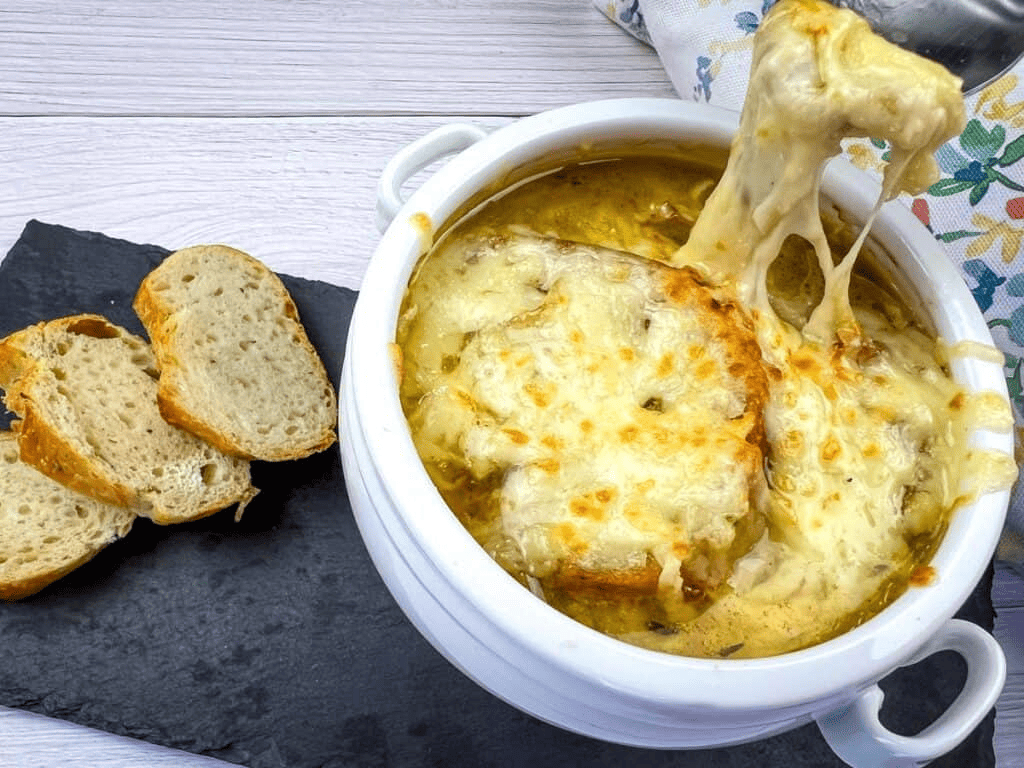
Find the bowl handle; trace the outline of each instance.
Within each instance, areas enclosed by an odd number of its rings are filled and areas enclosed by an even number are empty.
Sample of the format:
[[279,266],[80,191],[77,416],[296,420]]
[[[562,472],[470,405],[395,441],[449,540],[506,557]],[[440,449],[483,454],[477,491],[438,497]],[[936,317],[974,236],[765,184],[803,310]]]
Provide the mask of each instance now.
[[878,716],[885,694],[874,684],[850,704],[818,719],[819,728],[832,750],[852,768],[917,768],[950,751],[968,736],[994,706],[1005,682],[1006,664],[1003,652],[996,640],[979,625],[953,618],[940,629],[906,665],[913,664],[929,655],[945,650],[958,652],[967,662],[967,678],[962,690],[947,710],[934,722],[917,735],[908,737],[896,734],[884,728]]
[[457,123],[441,126],[399,150],[384,167],[377,188],[376,223],[378,230],[383,234],[405,202],[401,188],[414,174],[443,157],[462,151],[486,136],[488,131],[475,125]]

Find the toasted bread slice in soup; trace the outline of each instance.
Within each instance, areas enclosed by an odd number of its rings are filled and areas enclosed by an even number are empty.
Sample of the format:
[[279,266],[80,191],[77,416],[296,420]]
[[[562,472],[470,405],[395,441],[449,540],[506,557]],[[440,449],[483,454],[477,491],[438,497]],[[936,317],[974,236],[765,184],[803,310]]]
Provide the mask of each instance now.
[[100,550],[128,533],[136,516],[133,510],[104,503],[70,490],[20,461],[16,434],[0,431],[0,532],[0,600],[17,600],[34,594],[94,557]]
[[336,441],[337,397],[322,363],[308,339],[290,295],[278,276],[256,259],[239,250],[219,245],[189,247],[171,254],[144,279],[132,305],[149,333],[160,372],[158,399],[164,419],[202,437],[224,451],[244,458],[277,461],[300,458],[325,449]]
[[97,315],[79,315],[40,323],[15,333],[0,341],[0,387],[4,388],[6,407],[21,419],[15,423],[21,459],[67,487],[106,502],[132,509],[162,525],[200,518],[240,501],[242,507],[254,495],[247,461],[227,455],[197,437],[165,422],[157,406],[157,373],[151,349],[143,339]]
[[417,447],[440,488],[460,488],[446,497],[456,510],[467,487],[495,489],[484,506],[499,510],[495,517],[473,509],[459,513],[501,563],[546,591],[653,596],[664,590],[699,601],[723,585],[737,557],[747,552],[763,531],[765,429],[762,412],[768,393],[767,376],[748,316],[725,295],[698,282],[695,273],[605,249],[521,234],[458,239],[422,264],[399,324],[406,348],[433,342],[437,349],[403,365],[403,397]]

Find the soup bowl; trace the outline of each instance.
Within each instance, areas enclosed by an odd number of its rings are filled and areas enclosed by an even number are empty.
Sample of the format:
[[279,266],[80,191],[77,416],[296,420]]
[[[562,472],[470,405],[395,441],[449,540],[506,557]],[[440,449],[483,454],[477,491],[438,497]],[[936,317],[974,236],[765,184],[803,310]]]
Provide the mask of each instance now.
[[[1006,512],[1009,492],[990,492],[957,510],[931,563],[938,575],[931,586],[912,588],[867,622],[833,639],[796,652],[760,659],[687,658],[639,648],[599,633],[559,613],[525,589],[488,556],[446,506],[417,456],[400,404],[393,346],[399,309],[410,275],[442,226],[482,196],[537,170],[623,146],[685,151],[702,146],[724,154],[736,130],[738,115],[691,103],[657,99],[624,99],[575,105],[524,118],[490,133],[469,124],[444,126],[401,150],[384,170],[379,188],[378,225],[384,232],[366,272],[349,331],[340,398],[341,445],[346,482],[354,514],[372,560],[398,604],[426,639],[457,668],[502,700],[550,724],[610,742],[650,748],[708,748],[757,740],[816,720],[831,748],[853,767],[921,765],[960,743],[992,708],[1005,680],[1005,660],[993,637],[977,625],[952,618],[984,574],[996,546]],[[993,345],[989,331],[958,271],[925,227],[899,202],[886,204],[873,225],[872,239],[886,271],[912,289],[922,313],[945,342]],[[963,690],[940,718],[914,737],[891,733],[877,718],[883,695],[877,682],[895,669],[947,649],[964,657],[968,672]],[[878,182],[843,161],[832,161],[823,179],[822,194],[854,221],[865,222],[878,196]],[[954,377],[968,390],[1007,393],[1001,365],[982,356],[961,356],[950,362]],[[1011,435],[979,429],[971,436],[977,446],[1012,453]],[[407,197],[403,187],[420,170],[443,159],[447,161]]]

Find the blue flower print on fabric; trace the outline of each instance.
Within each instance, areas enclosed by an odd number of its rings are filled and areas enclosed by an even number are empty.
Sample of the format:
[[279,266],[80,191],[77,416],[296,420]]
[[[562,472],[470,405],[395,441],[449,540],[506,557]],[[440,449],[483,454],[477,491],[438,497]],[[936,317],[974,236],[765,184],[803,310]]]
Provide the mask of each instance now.
[[708,103],[711,98],[711,85],[713,78],[710,71],[712,62],[710,58],[706,56],[699,56],[697,59],[696,76],[698,81],[694,88],[694,96],[697,101],[703,100]]
[[775,4],[776,0],[765,0],[762,4],[760,16],[754,12],[746,11],[737,14],[734,19],[739,29],[748,34],[753,34],[757,29],[764,16],[771,7]]
[[[1024,304],[1013,311],[1008,319],[995,319],[988,324],[993,327],[1000,325],[1006,326],[1011,339],[1019,345],[1024,346]],[[1019,298],[1024,296],[1024,274],[1018,274],[1009,278],[1006,282],[1006,291],[1008,295]]]
[[752,34],[757,30],[760,20],[756,13],[746,11],[736,15],[735,20],[739,28],[747,34]]
[[640,0],[633,0],[633,2],[628,4],[624,4],[617,16],[617,21],[632,34],[639,39],[651,45],[651,39],[644,20],[643,14],[640,9]]
[[1001,277],[991,270],[983,260],[974,259],[964,262],[963,267],[964,272],[975,279],[977,285],[970,291],[982,312],[988,311],[992,306],[996,289],[1001,285],[1006,282],[1006,278]]
[[[1024,406],[1024,358],[1009,352],[1004,352],[1007,383],[1010,397],[1020,410]],[[987,320],[990,328],[1004,328],[1010,340],[1019,347],[1024,347],[1024,304],[1017,306],[1007,317],[997,317]],[[1018,298],[1024,297],[1024,273],[1019,273],[1001,281],[1007,296]],[[970,272],[974,277],[979,268],[973,267]],[[965,269],[971,262],[965,262]]]
[[[697,56],[695,73],[698,82],[694,87],[694,100],[709,102],[711,98],[711,84],[714,78],[712,73],[713,59],[707,55]],[[768,10],[775,4],[776,0],[763,0],[760,14],[750,11],[744,11],[737,14],[733,17],[738,29],[746,35],[751,35],[756,31]]]
[[935,196],[950,196],[969,190],[968,202],[973,207],[981,201],[994,183],[1016,191],[1024,191],[1024,187],[999,170],[1014,165],[1024,156],[1024,135],[1003,146],[1007,136],[1003,125],[996,124],[987,130],[978,119],[971,119],[959,139],[959,151],[951,141],[936,151],[936,159],[943,172],[950,175],[941,179],[930,187],[929,193]]

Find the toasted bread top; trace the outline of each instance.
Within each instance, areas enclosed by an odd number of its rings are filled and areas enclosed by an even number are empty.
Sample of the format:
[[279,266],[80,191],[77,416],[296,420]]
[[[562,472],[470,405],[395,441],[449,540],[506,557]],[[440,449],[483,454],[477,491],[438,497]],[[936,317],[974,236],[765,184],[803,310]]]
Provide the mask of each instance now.
[[[405,360],[404,396],[417,447],[426,462],[460,462],[477,479],[500,476],[499,516],[487,545],[523,571],[538,577],[556,576],[564,587],[647,590],[690,583],[699,590],[714,588],[728,575],[740,520],[761,515],[757,506],[763,490],[763,407],[769,386],[749,320],[727,297],[700,284],[692,273],[608,250],[530,236],[514,236],[456,241],[421,265],[406,308],[399,340],[417,352]],[[742,526],[748,550],[760,528]]]

